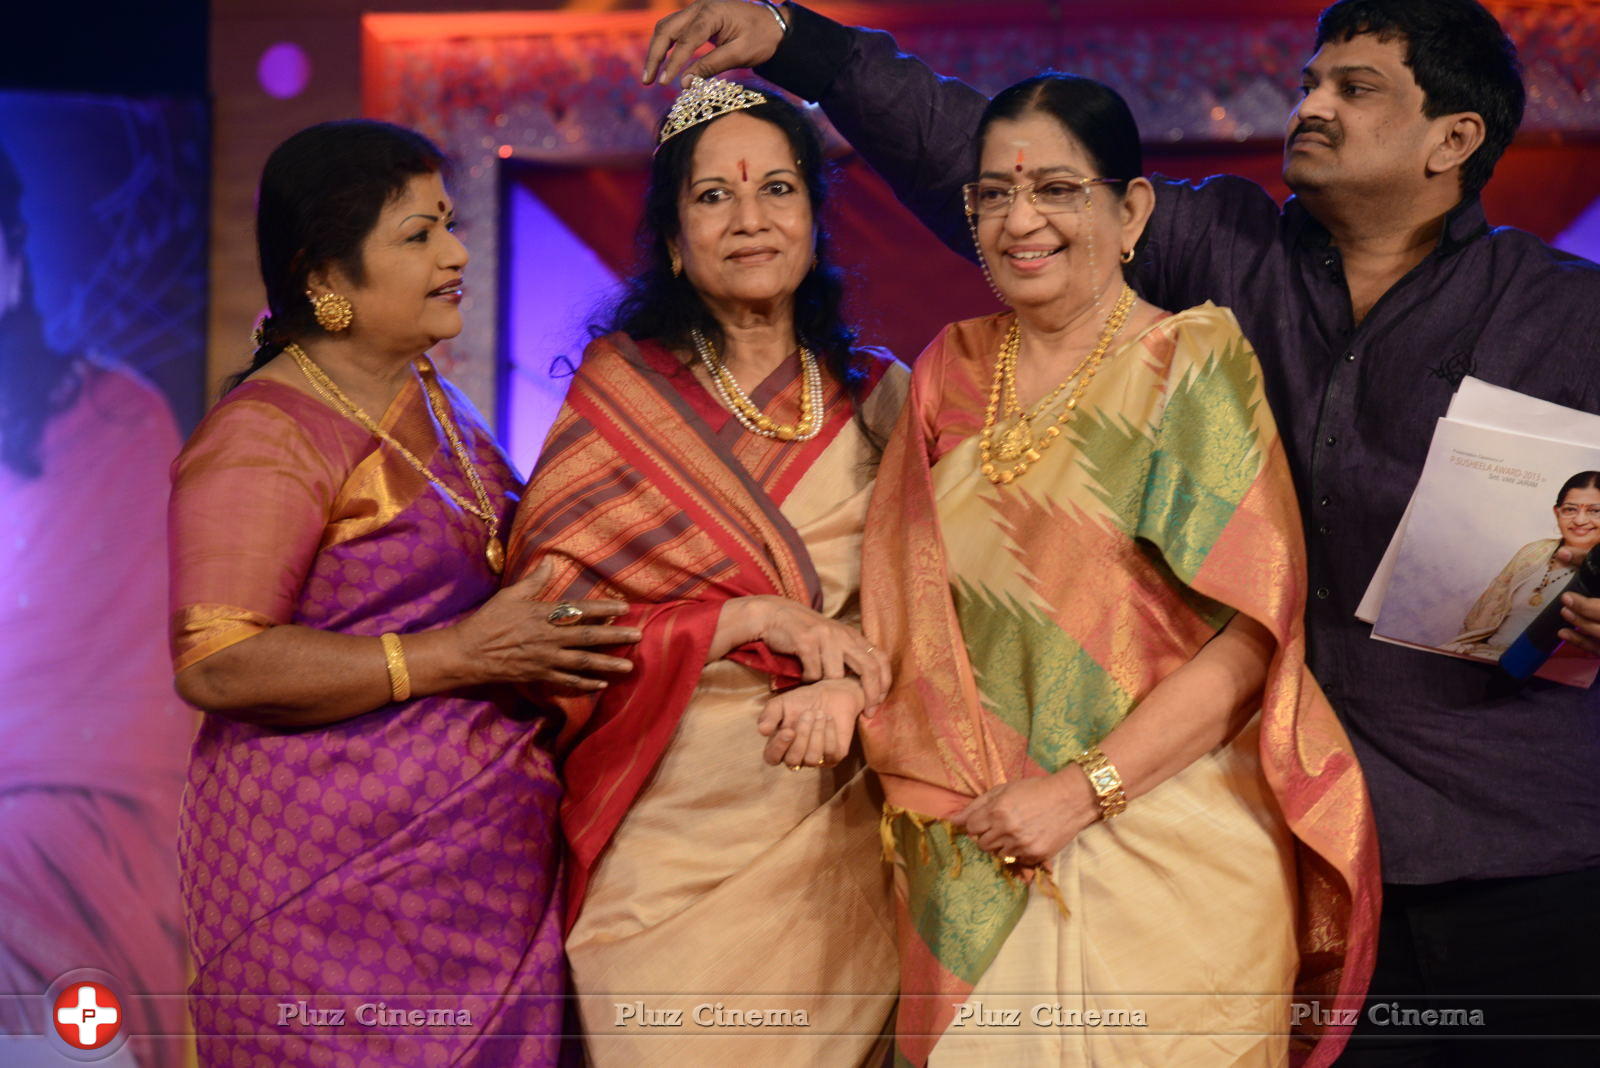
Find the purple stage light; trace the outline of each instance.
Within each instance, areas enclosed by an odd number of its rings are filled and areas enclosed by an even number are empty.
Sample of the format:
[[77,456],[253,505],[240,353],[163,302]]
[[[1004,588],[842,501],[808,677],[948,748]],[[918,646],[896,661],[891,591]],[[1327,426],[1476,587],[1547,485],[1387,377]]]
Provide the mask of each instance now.
[[291,42],[280,42],[270,46],[262,53],[257,70],[259,84],[267,94],[280,99],[288,99],[296,96],[304,90],[309,81],[311,70],[310,61],[303,49]]

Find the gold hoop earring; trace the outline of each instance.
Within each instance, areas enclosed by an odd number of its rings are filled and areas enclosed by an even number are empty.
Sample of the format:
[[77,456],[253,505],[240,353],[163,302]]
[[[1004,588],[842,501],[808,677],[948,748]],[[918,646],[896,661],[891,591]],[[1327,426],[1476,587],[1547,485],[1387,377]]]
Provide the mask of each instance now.
[[1134,249],[1131,248],[1124,251],[1121,255],[1121,262],[1125,264],[1129,263],[1133,260],[1135,253]]
[[349,328],[353,320],[353,307],[349,300],[341,295],[330,292],[315,296],[308,290],[306,295],[310,299],[315,319],[319,326],[330,333],[339,333]]
[[680,255],[676,249],[669,247],[669,255],[671,272],[674,278],[682,276],[682,261]]

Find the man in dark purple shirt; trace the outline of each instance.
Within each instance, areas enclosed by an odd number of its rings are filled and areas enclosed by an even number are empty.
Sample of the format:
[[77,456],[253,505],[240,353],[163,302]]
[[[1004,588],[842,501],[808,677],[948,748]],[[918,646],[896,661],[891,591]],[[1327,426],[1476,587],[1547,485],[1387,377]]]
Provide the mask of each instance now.
[[[1156,179],[1156,207],[1135,260],[1134,284],[1152,303],[1176,310],[1210,300],[1233,309],[1258,352],[1302,500],[1313,595],[1307,610],[1311,665],[1350,733],[1369,782],[1380,834],[1386,898],[1374,992],[1345,1064],[1506,1062],[1507,1046],[1483,1035],[1597,1035],[1600,1021],[1600,982],[1600,700],[1594,692],[1543,682],[1514,686],[1495,668],[1377,642],[1353,614],[1419,478],[1436,421],[1465,374],[1583,411],[1600,411],[1600,268],[1512,229],[1489,230],[1477,195],[1522,119],[1523,89],[1512,46],[1492,17],[1471,0],[1344,0],[1324,12],[1286,144],[1284,178],[1296,195],[1280,209],[1258,185],[1226,175],[1195,183]],[[824,107],[832,121],[920,218],[956,251],[972,259],[959,186],[974,176],[973,136],[985,97],[899,52],[887,33],[843,27],[798,6],[701,0],[659,24],[644,74],[672,77],[706,39],[720,46],[687,69],[702,75],[759,63],[762,76]],[[1423,1009],[1439,1001],[1483,1011],[1482,1025],[1418,1032],[1395,1027],[1391,1002]],[[1518,1048],[1517,1063],[1595,1063],[1597,1046],[1549,1041]],[[1600,600],[1578,602],[1570,619],[1588,635],[1600,636]],[[1550,997],[1481,1001],[1475,997],[1532,994]],[[1442,1030],[1463,1038],[1444,1053]]]

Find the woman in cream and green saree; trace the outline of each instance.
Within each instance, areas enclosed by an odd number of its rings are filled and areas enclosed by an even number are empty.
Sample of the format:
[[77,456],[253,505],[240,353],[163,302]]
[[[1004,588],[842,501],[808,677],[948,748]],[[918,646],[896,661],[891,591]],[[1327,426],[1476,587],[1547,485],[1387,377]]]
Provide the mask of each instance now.
[[[1046,74],[1001,93],[983,118],[978,179],[965,188],[967,211],[986,273],[1013,311],[949,325],[916,362],[911,397],[884,457],[864,544],[864,631],[891,654],[895,683],[880,713],[861,724],[867,758],[884,782],[883,848],[896,860],[902,988],[896,1049],[902,1063],[1071,1065],[1288,1064],[1292,1049],[1323,1065],[1339,1053],[1371,972],[1378,889],[1376,845],[1364,784],[1348,742],[1303,661],[1304,557],[1294,492],[1251,349],[1230,311],[1207,304],[1170,314],[1138,300],[1122,279],[1153,204],[1131,115],[1116,93],[1085,78]],[[1321,1033],[1289,1034],[1299,1016]]]

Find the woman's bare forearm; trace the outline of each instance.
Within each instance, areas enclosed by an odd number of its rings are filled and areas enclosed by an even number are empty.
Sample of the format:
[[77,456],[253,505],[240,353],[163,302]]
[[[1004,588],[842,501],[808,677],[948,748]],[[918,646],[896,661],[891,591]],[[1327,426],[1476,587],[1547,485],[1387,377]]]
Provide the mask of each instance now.
[[726,657],[732,650],[748,643],[761,640],[765,620],[762,614],[761,598],[751,596],[730,599],[724,602],[719,613],[717,626],[705,662],[709,664]]
[[[187,668],[177,676],[177,689],[186,700],[207,711],[267,726],[302,727],[322,725],[348,719],[390,703],[392,694],[384,650],[378,638],[339,634],[301,626],[279,625],[227,648]],[[464,657],[451,627],[403,636],[401,643],[410,680],[411,697],[420,697],[487,681]]]

